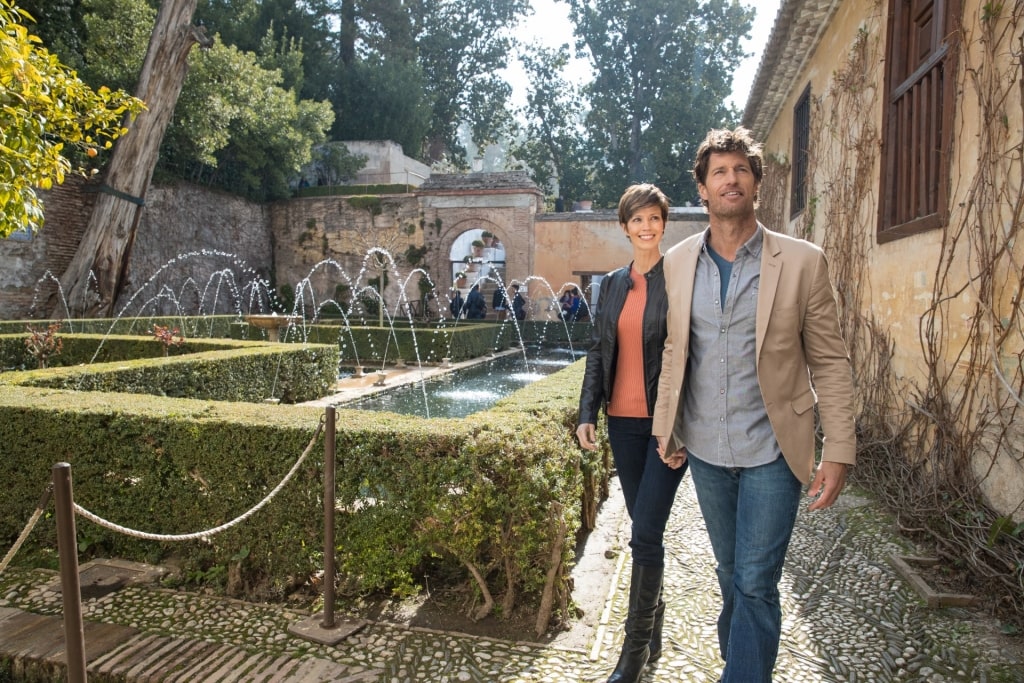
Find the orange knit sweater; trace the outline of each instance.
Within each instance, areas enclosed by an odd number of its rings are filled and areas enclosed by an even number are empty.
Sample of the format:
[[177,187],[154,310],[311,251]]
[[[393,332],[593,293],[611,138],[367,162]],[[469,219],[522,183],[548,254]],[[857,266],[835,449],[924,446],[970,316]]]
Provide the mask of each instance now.
[[650,408],[647,404],[644,369],[642,330],[643,314],[647,298],[647,282],[643,275],[631,269],[630,274],[633,286],[627,293],[617,324],[617,353],[615,374],[607,413],[612,416],[646,418],[651,416]]

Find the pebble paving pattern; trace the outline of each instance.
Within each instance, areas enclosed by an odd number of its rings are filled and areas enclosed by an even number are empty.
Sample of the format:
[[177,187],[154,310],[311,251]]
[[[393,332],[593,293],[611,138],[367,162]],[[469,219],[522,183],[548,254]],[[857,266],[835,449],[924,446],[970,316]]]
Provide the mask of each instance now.
[[[835,509],[819,512],[800,511],[782,579],[783,637],[774,679],[779,683],[863,682],[994,683],[1024,681],[1024,663],[959,608],[929,610],[889,563],[891,554],[913,552],[913,548],[892,533],[885,519],[856,495],[844,493]],[[586,651],[504,641],[376,623],[333,646],[317,644],[288,633],[288,626],[309,616],[296,610],[149,587],[130,586],[82,604],[85,619],[134,627],[147,634],[194,639],[246,649],[252,656],[233,665],[237,676],[254,667],[307,658],[331,660],[385,683],[427,682],[552,683],[604,681],[614,665],[621,643],[630,564],[628,555],[620,558],[605,613]],[[665,650],[660,661],[645,672],[643,682],[715,683],[721,672],[715,625],[720,604],[713,558],[689,477],[681,485],[667,532]],[[0,578],[0,605],[42,614],[60,614],[61,602],[53,571],[8,569]],[[628,526],[625,522],[619,535],[620,547],[628,553]]]

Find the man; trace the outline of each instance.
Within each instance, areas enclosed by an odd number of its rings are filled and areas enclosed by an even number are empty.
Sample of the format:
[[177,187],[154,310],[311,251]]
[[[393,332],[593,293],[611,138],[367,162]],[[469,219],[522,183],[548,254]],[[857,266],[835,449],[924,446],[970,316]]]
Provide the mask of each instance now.
[[479,284],[474,284],[466,298],[465,306],[466,316],[467,319],[485,319],[487,310],[486,303],[481,293]]
[[564,321],[569,322],[575,322],[578,317],[581,305],[583,300],[578,288],[573,287],[567,291],[562,301],[562,307],[561,316]]
[[[718,622],[719,645],[724,662],[722,683],[770,682],[780,641],[781,621],[778,586],[803,487],[810,482],[811,510],[826,509],[835,501],[845,483],[846,469],[856,461],[852,372],[840,329],[836,304],[824,254],[817,245],[767,230],[754,216],[763,170],[760,146],[744,128],[711,131],[699,147],[693,173],[709,218],[709,228],[669,250],[663,261],[668,295],[667,332],[653,425],[662,459],[675,468],[687,461],[715,556],[723,603]],[[815,471],[815,401],[825,439],[820,464]]]
[[507,309],[507,295],[506,290],[503,284],[499,283],[492,296],[492,307],[496,313],[499,321],[505,320]]

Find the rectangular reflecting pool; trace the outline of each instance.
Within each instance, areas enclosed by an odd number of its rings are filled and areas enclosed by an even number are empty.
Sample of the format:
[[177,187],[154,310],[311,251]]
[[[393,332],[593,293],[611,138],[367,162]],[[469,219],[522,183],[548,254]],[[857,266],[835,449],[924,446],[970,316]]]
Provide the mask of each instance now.
[[439,376],[390,389],[338,405],[343,408],[377,411],[384,411],[430,418],[462,417],[488,408],[500,399],[535,381],[566,367],[585,354],[579,350],[548,348],[530,348],[525,353],[516,353],[490,359],[483,359],[478,363]]

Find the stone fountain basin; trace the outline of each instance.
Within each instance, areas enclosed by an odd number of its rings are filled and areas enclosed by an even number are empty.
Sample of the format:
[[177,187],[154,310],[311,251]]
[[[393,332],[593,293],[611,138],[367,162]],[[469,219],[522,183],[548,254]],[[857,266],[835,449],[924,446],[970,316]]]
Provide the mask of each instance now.
[[244,316],[244,320],[253,325],[262,329],[278,329],[298,322],[301,318],[298,316],[285,316],[273,314],[250,314]]
[[302,319],[298,316],[285,316],[273,314],[250,314],[244,316],[244,320],[248,323],[267,331],[268,339],[273,342],[279,341],[279,332],[280,328],[289,326]]

